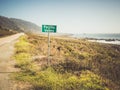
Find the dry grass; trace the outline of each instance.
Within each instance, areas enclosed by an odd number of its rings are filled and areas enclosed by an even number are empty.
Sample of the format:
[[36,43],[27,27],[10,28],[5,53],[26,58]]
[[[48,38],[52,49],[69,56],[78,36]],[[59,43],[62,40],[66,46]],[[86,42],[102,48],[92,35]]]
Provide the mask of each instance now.
[[[40,90],[38,89],[45,90],[80,90],[78,89],[85,90],[91,90],[89,89],[96,90],[109,90],[108,87],[112,90],[117,89],[115,90],[119,90],[119,86],[120,82],[118,80],[120,75],[119,68],[119,64],[120,54],[119,56],[120,51],[120,47],[116,45],[110,45],[94,43],[91,43],[86,40],[73,39],[67,38],[57,38],[51,37],[51,63],[51,67],[47,67],[47,57],[46,59],[47,53],[47,37],[43,36],[29,35],[23,39],[22,40],[23,44],[19,43],[21,44],[16,45],[18,52],[16,50],[18,57],[16,58],[26,57],[28,53],[29,55],[30,53],[30,58],[40,56],[40,58],[35,58],[34,61],[27,58],[30,63],[31,67],[28,67],[27,64],[23,65],[22,67],[26,66],[23,70],[25,71],[16,75],[16,79],[18,80],[30,82],[33,86],[35,90]],[[32,46],[33,51],[29,50]],[[27,48],[22,47],[22,46],[26,46]],[[41,56],[45,56],[42,59]],[[33,70],[33,66],[37,66],[34,68]],[[116,68],[112,67],[116,66]],[[25,68],[27,68],[29,69],[25,69]],[[21,47],[20,49],[18,48]]]

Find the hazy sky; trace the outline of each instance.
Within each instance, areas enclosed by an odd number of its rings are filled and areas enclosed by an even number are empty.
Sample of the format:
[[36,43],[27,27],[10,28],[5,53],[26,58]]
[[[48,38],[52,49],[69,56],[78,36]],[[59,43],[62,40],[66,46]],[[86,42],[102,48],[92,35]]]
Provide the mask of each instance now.
[[57,25],[58,29],[57,31],[59,32],[66,33],[120,33],[120,0],[0,0],[0,15],[9,17],[22,19],[25,20],[30,21],[40,26],[43,24],[53,24]]

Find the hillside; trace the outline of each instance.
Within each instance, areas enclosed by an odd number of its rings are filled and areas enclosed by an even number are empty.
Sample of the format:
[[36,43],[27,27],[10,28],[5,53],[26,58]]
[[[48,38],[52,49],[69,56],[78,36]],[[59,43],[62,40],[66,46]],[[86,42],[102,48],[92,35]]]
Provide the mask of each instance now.
[[8,18],[6,17],[0,16],[0,38],[1,36],[10,35],[21,31],[17,25],[12,21]]
[[35,24],[24,20],[12,18],[9,19],[14,22],[21,30],[27,33],[29,32],[30,34],[30,32],[35,33],[40,33],[41,29],[40,27]]
[[2,29],[13,30],[20,31],[19,27],[11,20],[10,19],[6,17],[0,16],[0,28]]
[[[20,42],[16,43],[15,48],[16,46],[16,52],[15,56],[14,56],[17,62],[16,67],[21,69],[21,72],[19,73],[14,74],[14,78],[19,81],[29,82],[33,87],[33,90],[120,90],[120,70],[119,72],[120,66],[120,46],[118,45],[103,44],[97,43],[88,42],[87,40],[59,37],[53,38],[55,37],[51,37],[51,55],[50,60],[48,63],[47,54],[47,37],[43,36],[29,35],[28,36],[24,36],[20,38]],[[47,64],[49,63],[50,65]]]
[[40,34],[40,27],[30,22],[18,19],[5,17],[4,16],[0,16],[0,37],[13,34],[20,32],[31,33],[38,33],[39,32]]

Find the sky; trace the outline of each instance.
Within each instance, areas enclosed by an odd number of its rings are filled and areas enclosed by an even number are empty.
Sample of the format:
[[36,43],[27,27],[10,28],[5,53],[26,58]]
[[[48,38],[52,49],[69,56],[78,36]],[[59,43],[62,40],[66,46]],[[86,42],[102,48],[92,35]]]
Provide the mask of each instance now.
[[44,25],[42,24],[53,25],[57,25],[57,32],[60,33],[77,33],[75,34],[84,33],[120,33],[120,0],[0,0],[0,14],[1,16],[5,16],[11,18],[16,18],[26,20],[34,23],[40,26]]

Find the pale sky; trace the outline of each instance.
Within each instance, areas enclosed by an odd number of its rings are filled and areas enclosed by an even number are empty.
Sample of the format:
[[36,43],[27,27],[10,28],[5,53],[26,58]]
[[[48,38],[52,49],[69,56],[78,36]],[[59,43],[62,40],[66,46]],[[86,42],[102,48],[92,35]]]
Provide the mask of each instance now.
[[26,20],[34,23],[40,26],[42,26],[42,24],[57,25],[57,31],[60,33],[78,33],[76,34],[83,33],[120,33],[120,0],[0,0],[0,15],[5,16],[11,18],[16,18]]

